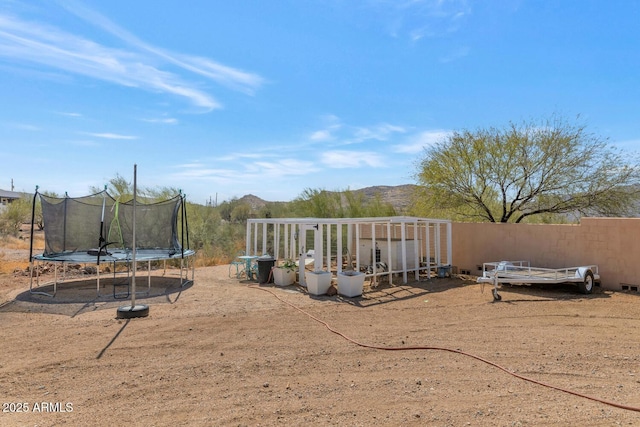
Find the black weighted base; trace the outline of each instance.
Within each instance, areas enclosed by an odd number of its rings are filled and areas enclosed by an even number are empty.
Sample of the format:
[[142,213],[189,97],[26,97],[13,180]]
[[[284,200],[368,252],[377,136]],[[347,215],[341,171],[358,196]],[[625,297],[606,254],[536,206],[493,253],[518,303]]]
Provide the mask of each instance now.
[[121,319],[125,319],[147,317],[149,314],[149,306],[140,304],[142,305],[126,306],[122,306],[117,309],[117,318]]

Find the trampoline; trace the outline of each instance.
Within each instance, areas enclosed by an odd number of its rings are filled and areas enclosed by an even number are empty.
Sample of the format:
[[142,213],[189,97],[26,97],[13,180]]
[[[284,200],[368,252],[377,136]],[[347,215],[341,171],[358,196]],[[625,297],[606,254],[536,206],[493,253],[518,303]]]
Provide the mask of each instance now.
[[[86,196],[73,198],[66,195],[62,198],[49,196],[39,192],[37,186],[32,205],[31,238],[32,243],[35,223],[36,202],[40,200],[44,229],[45,249],[42,254],[33,255],[33,244],[30,249],[30,293],[54,297],[59,283],[66,280],[67,264],[95,264],[97,296],[100,296],[100,280],[101,266],[110,264],[114,276],[124,273],[117,268],[124,265],[125,274],[130,280],[132,265],[147,262],[148,288],[151,287],[151,262],[162,262],[165,275],[167,271],[167,261],[178,260],[181,287],[193,281],[195,268],[192,258],[196,251],[189,249],[188,227],[184,195],[180,194],[164,201],[144,200],[122,200],[109,194],[106,189],[101,192]],[[58,278],[58,268],[54,268],[54,281],[45,285],[53,285],[52,293],[39,290],[46,284],[40,285],[40,263],[54,263],[62,266],[62,279]],[[132,237],[136,234],[134,247]]]

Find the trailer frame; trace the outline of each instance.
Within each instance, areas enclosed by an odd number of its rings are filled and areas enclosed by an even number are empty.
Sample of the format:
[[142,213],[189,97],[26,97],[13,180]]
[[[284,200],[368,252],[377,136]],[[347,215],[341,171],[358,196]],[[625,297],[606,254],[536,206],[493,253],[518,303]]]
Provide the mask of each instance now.
[[494,301],[500,301],[501,297],[498,292],[498,288],[499,284],[550,284],[573,283],[577,284],[579,291],[584,294],[590,294],[593,290],[594,285],[601,283],[597,265],[588,265],[573,267],[568,267],[552,269],[553,268],[532,267],[529,261],[500,261],[483,263],[482,272],[482,276],[478,277],[477,282],[482,284],[489,283],[494,285],[493,294]]

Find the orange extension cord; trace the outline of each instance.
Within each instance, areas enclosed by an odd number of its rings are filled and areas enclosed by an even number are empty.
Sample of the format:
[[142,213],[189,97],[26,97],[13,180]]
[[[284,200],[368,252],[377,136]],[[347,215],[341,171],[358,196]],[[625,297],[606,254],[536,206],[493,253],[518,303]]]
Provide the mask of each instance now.
[[459,350],[449,348],[432,346],[385,347],[368,344],[356,341],[343,333],[335,329],[326,322],[305,311],[299,307],[283,299],[270,289],[257,286],[258,285],[252,285],[248,287],[268,292],[280,301],[289,306],[304,314],[313,320],[325,326],[331,332],[338,335],[348,341],[361,347],[378,350],[391,351],[424,350],[434,350],[459,354],[465,356],[472,358],[494,367],[508,374],[525,381],[569,394],[601,403],[618,408],[631,411],[640,412],[640,408],[621,404],[594,397],[537,380],[515,373],[496,363],[476,355]]

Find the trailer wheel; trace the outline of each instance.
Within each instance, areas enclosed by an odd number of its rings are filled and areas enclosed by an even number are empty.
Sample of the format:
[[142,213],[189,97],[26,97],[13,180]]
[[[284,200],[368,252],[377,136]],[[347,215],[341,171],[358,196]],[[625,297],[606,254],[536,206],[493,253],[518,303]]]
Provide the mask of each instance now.
[[585,274],[583,282],[578,284],[579,291],[583,294],[588,294],[592,293],[593,288],[594,284],[594,276],[591,270],[587,270]]
[[492,290],[494,301],[501,301],[501,296],[498,292],[497,289]]

